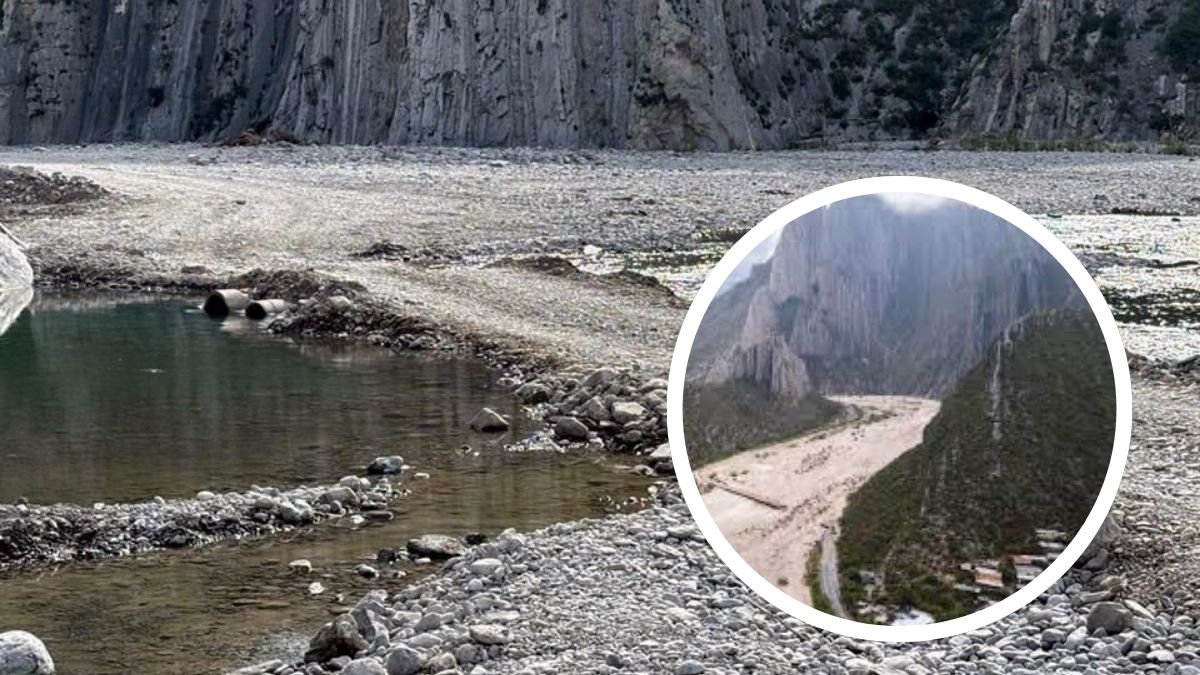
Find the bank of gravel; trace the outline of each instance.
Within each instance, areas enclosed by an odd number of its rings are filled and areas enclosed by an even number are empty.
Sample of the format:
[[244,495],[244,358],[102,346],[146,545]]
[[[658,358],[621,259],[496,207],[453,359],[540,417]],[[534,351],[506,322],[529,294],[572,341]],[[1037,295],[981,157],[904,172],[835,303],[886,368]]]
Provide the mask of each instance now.
[[[371,592],[347,613],[334,618],[313,638],[305,663],[270,662],[247,667],[238,673],[388,675],[410,675],[417,672],[524,673],[663,673],[814,672],[867,674],[1089,672],[1093,673],[1166,672],[1190,675],[1200,671],[1199,640],[1194,617],[1181,612],[1153,610],[1126,598],[1125,580],[1101,571],[1079,570],[1057,583],[1033,605],[992,626],[936,643],[890,646],[837,637],[780,615],[743,586],[716,557],[675,495],[667,495],[660,505],[638,513],[560,524],[532,534],[507,533],[452,560],[438,574],[402,590]],[[1100,548],[1094,548],[1085,559],[1090,567]]]
[[347,475],[338,484],[285,490],[259,486],[243,492],[214,493],[205,491],[190,499],[155,499],[145,503],[78,505],[30,505],[23,503],[0,505],[0,571],[131,554],[153,550],[200,546],[221,540],[270,534],[342,516],[367,520],[385,520],[394,517],[388,506],[406,493],[401,475],[375,479]]

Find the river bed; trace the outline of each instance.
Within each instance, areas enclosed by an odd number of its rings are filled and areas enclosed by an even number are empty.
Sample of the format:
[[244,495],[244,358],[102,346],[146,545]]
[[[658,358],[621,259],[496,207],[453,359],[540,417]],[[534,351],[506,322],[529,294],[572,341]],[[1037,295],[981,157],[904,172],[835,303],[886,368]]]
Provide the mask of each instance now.
[[[200,490],[244,490],[255,484],[283,488],[332,482],[362,469],[376,455],[399,454],[428,478],[407,481],[412,493],[393,504],[394,520],[354,527],[348,518],[260,539],[65,566],[0,576],[0,630],[21,628],[45,640],[63,675],[215,673],[255,659],[297,657],[325,617],[371,588],[396,585],[399,573],[413,579],[436,567],[407,564],[377,565],[383,577],[373,581],[357,576],[355,566],[374,560],[380,548],[403,548],[407,539],[428,533],[494,535],[509,527],[528,530],[558,522],[604,514],[645,496],[649,480],[632,474],[623,459],[596,452],[515,451],[505,448],[540,426],[507,390],[495,384],[501,374],[479,362],[449,357],[402,354],[358,343],[288,340],[240,317],[215,322],[198,311],[195,298],[40,293],[0,338],[0,427],[3,431],[0,502],[93,504],[191,496]],[[510,432],[483,435],[469,429],[469,420],[485,405],[514,421]],[[293,576],[286,563],[303,557],[313,562],[312,576]],[[316,580],[327,590],[315,596],[307,588]]]

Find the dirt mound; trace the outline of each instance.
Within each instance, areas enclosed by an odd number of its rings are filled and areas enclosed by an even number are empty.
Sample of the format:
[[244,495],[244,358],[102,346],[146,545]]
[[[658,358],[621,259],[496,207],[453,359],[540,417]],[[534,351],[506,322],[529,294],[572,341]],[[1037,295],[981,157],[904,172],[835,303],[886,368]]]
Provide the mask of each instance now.
[[0,207],[9,206],[53,205],[69,204],[93,200],[110,194],[91,180],[77,176],[66,176],[60,173],[44,174],[28,167],[0,167]]

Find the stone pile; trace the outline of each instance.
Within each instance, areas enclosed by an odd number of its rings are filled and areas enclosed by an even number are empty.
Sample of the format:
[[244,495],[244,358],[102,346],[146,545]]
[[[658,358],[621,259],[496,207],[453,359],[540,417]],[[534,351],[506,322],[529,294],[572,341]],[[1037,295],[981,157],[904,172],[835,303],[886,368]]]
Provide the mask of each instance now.
[[333,485],[282,490],[270,487],[256,487],[244,492],[216,493],[202,490],[192,499],[167,500],[159,498],[144,503],[83,506],[70,505],[32,506],[22,503],[0,506],[0,569],[123,555],[155,549],[193,547],[228,538],[263,535],[343,516],[374,520],[391,519],[390,502],[406,493],[396,478],[386,477],[376,481],[349,475]]

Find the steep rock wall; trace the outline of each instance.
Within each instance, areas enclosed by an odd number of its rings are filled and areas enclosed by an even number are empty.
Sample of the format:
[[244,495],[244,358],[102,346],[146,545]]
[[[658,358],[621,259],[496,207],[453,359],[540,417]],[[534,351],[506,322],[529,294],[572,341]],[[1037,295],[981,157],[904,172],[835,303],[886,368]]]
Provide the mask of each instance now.
[[[896,394],[943,397],[983,356],[1005,329],[1036,310],[1086,306],[1076,285],[1052,257],[1022,231],[974,207],[948,200],[935,210],[902,211],[878,197],[859,197],[813,211],[785,228],[770,262],[770,273],[753,276],[735,298],[745,298],[746,310],[721,304],[720,310],[742,318],[740,333],[723,330],[724,347],[710,346],[689,369],[692,379],[713,382],[735,379],[754,381],[787,398],[814,391],[823,394]],[[779,372],[803,372],[803,378],[779,378]],[[698,333],[712,332],[707,315]],[[713,335],[698,335],[697,342],[713,342]],[[713,315],[711,326],[719,326],[723,318]]]
[[[1159,49],[1167,29],[1193,0],[1020,0],[914,0],[879,2],[822,0],[420,0],[0,0],[0,143],[211,140],[231,137],[246,129],[272,129],[312,142],[615,147],[720,150],[782,148],[819,141],[1010,134],[1033,138],[1157,138],[1164,130],[1196,121],[1196,88],[1175,71]],[[1115,85],[1092,86],[1095,75],[1124,57]],[[1129,17],[1115,38],[1095,23],[1107,16]]]

